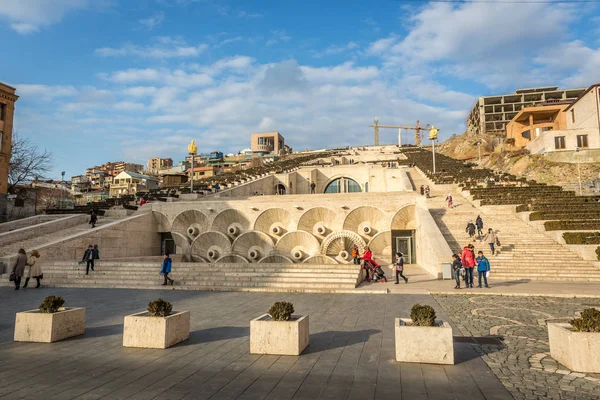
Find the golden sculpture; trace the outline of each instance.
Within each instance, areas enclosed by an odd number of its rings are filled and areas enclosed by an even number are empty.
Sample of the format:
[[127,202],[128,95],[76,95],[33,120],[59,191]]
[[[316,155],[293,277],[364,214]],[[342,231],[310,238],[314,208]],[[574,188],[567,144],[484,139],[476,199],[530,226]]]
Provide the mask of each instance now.
[[429,132],[429,140],[437,140],[438,138],[438,133],[439,129],[435,128],[435,126],[432,126]]
[[190,144],[188,146],[188,153],[191,155],[195,155],[197,152],[197,145],[196,145],[194,140],[192,140]]

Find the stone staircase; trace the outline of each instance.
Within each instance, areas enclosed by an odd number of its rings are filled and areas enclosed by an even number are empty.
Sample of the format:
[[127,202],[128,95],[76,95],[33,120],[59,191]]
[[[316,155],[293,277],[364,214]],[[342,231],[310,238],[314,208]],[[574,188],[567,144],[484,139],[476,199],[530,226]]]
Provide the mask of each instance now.
[[[415,185],[430,184],[433,198],[428,200],[430,211],[451,249],[460,254],[464,246],[471,243],[475,246],[475,252],[482,251],[490,261],[491,267],[490,280],[506,280],[510,281],[529,280],[555,281],[600,282],[600,269],[545,234],[523,221],[515,212],[515,206],[478,206],[468,196],[464,196],[455,186],[452,191],[455,206],[452,210],[446,207],[445,198],[449,191],[448,184],[442,188],[437,188],[417,173],[412,173]],[[488,244],[477,241],[473,242],[465,231],[468,220],[475,222],[477,215],[481,215],[484,222],[484,232],[489,228],[495,229],[502,246],[498,250],[496,256],[492,256]]]
[[[170,276],[176,283],[165,288],[179,290],[251,291],[270,292],[339,292],[355,290],[360,271],[359,267],[352,264],[343,265],[279,264],[217,264],[174,262]],[[85,275],[85,264],[79,264],[75,261],[49,262],[43,264],[43,287],[129,288],[140,289],[160,289],[163,279],[159,274],[161,262],[100,261],[96,263],[95,271],[90,271],[89,275]],[[11,284],[7,274],[0,277],[0,285],[5,286]]]
[[[78,225],[23,240],[19,240],[5,244],[0,247],[0,258],[16,254],[20,248],[30,251],[47,243],[53,242],[60,238],[65,238],[92,229],[88,223],[83,223]],[[103,217],[99,217],[96,227],[100,227],[124,218],[124,216],[118,215]]]

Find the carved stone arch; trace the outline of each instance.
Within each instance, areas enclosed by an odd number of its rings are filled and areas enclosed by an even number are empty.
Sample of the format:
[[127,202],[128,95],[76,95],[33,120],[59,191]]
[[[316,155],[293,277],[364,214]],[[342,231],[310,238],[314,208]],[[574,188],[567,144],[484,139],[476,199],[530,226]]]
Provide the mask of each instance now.
[[416,229],[415,212],[415,205],[408,205],[399,209],[395,214],[392,219],[391,226],[390,225],[391,230],[411,230]]

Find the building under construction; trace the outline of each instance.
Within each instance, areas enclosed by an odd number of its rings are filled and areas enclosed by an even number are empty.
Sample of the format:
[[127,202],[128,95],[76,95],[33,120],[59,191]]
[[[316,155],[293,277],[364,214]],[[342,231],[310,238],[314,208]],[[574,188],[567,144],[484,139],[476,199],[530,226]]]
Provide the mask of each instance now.
[[538,105],[542,103],[552,103],[560,101],[573,101],[586,90],[585,88],[571,89],[560,89],[556,86],[550,86],[548,87],[543,87],[524,89],[518,89],[512,94],[492,96],[483,96],[478,99],[467,119],[467,132],[473,134],[480,134],[484,133],[505,135],[506,131],[506,126],[523,108]]

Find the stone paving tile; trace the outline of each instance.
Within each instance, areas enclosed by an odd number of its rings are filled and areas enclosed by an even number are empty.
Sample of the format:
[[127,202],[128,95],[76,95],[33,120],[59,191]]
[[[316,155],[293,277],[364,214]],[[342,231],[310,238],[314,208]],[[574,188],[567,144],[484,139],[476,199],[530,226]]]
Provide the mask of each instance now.
[[[458,365],[440,366],[396,363],[395,356],[394,317],[407,316],[413,303],[431,304],[443,320],[450,318],[431,295],[383,295],[191,292],[166,290],[56,289],[24,290],[17,292],[8,288],[0,289],[0,357],[0,399],[70,399],[272,399],[464,399],[511,399],[510,393],[492,371],[503,366],[487,365],[482,358],[490,355],[479,347],[467,344],[456,344]],[[249,320],[267,310],[277,300],[292,301],[298,313],[310,315],[311,344],[300,357],[249,354]],[[158,297],[166,298],[179,310],[191,310],[191,339],[166,350],[122,348],[123,316],[145,309],[148,302]],[[12,341],[15,312],[36,308],[44,297],[51,294],[64,296],[67,306],[86,306],[87,327],[85,335],[52,344],[18,343]],[[580,387],[586,390],[595,383],[574,375],[568,375],[568,380],[556,380],[556,388],[584,379]],[[540,350],[532,361],[547,369],[555,368]]]
[[[453,333],[467,336],[498,336],[503,338],[504,347],[481,345],[482,359],[489,366],[489,370],[498,378],[515,399],[600,399],[600,374],[581,374],[573,372],[550,358],[546,320],[566,322],[574,317],[575,312],[600,304],[600,299],[590,298],[503,297],[499,296],[454,295],[435,295],[436,300],[450,317],[450,322],[458,330]],[[486,399],[497,390],[501,397],[503,390],[494,389],[497,380],[491,378],[485,386]]]

